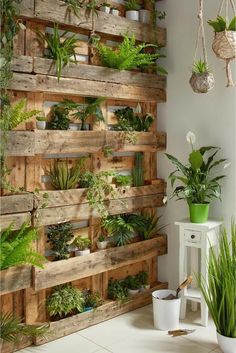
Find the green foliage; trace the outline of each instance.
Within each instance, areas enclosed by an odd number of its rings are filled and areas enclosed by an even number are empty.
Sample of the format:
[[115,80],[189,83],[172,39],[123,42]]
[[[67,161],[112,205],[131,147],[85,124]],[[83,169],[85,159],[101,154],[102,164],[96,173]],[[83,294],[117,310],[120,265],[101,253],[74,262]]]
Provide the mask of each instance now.
[[133,176],[127,175],[118,175],[116,176],[115,177],[115,183],[119,186],[131,186],[133,182],[132,177]]
[[51,118],[50,122],[48,123],[49,129],[54,130],[68,130],[70,121],[69,115],[69,111],[61,104],[63,103],[58,103],[52,107],[50,116]]
[[147,66],[155,64],[156,60],[162,56],[160,53],[151,54],[143,52],[147,48],[157,48],[157,46],[150,44],[142,43],[136,45],[135,35],[130,38],[126,34],[123,40],[116,49],[112,49],[112,48],[100,43],[97,45],[97,49],[100,56],[102,62],[104,66],[120,70],[129,70],[143,66]]
[[61,285],[56,287],[47,299],[46,304],[47,310],[51,317],[59,316],[61,318],[68,316],[66,315],[71,315],[83,312],[84,305],[85,301],[82,292],[78,289],[66,284],[67,285]]
[[148,273],[146,271],[143,271],[139,272],[136,276],[138,279],[139,284],[143,286],[147,285],[148,283]]
[[126,287],[125,286],[124,280],[116,280],[110,279],[108,285],[108,298],[113,300],[117,300],[121,302],[121,303],[125,303],[128,299],[128,291]]
[[97,211],[101,218],[108,216],[107,207],[105,201],[109,196],[115,198],[117,195],[117,191],[110,185],[108,181],[108,177],[114,176],[114,172],[104,171],[98,173],[84,172],[79,181],[81,185],[88,188],[87,193],[87,197],[89,204],[93,209]]
[[221,32],[227,30],[232,31],[236,31],[236,16],[233,18],[229,24],[228,26],[225,18],[221,16],[217,16],[216,20],[209,20],[208,23],[213,28],[215,32]]
[[207,63],[204,61],[200,59],[201,60],[199,60],[195,62],[194,63],[192,70],[192,72],[199,74],[209,73],[210,71],[210,69]]
[[48,241],[51,245],[51,248],[54,253],[55,257],[55,260],[59,260],[68,259],[69,257],[69,243],[73,238],[72,226],[70,222],[64,222],[66,223],[55,224],[57,225],[52,225],[48,227],[48,233],[47,235]]
[[11,313],[0,313],[0,338],[4,341],[13,343],[18,341],[22,336],[31,337],[36,337],[41,336],[45,337],[46,332],[48,331],[48,327],[47,325],[37,326],[35,325],[33,326],[22,324],[22,319],[16,316],[15,316]]
[[106,237],[104,235],[100,235],[98,238],[99,243],[100,242],[102,242],[106,241]]
[[93,292],[90,290],[84,290],[83,293],[84,301],[85,299],[84,306],[85,308],[92,307],[92,308],[96,308],[102,305],[103,303],[103,299],[101,297],[100,293],[98,291],[94,292]]
[[[171,173],[169,177],[172,188],[176,182],[180,182],[183,185],[179,185],[174,189],[172,197],[177,197],[177,200],[187,199],[188,204],[195,203],[199,203],[201,204],[210,202],[213,198],[220,198],[221,190],[220,180],[226,176],[224,175],[217,176],[213,175],[213,170],[227,160],[225,159],[220,159],[215,161],[214,158],[221,148],[209,146],[203,147],[198,150],[193,150],[189,156],[189,164],[185,165],[180,162],[177,158],[169,154],[165,154],[168,158],[177,169]],[[210,151],[214,151],[205,161],[204,159],[205,153]]]
[[126,277],[125,281],[125,285],[128,289],[135,290],[139,289],[141,286],[141,284],[138,276],[130,276]]
[[70,20],[71,14],[73,14],[79,18],[80,16],[80,12],[83,7],[85,0],[63,0],[64,4],[61,6],[66,6],[66,17],[69,17]]
[[133,11],[131,10],[138,11],[141,7],[139,1],[135,0],[127,0],[125,4],[125,10],[128,11]]
[[76,119],[79,119],[81,122],[81,130],[86,130],[85,125],[86,122],[89,117],[93,117],[95,122],[96,121],[104,121],[104,117],[100,106],[105,100],[106,99],[102,97],[96,98],[90,97],[86,97],[85,102],[85,104],[75,103],[74,101],[66,99],[65,98],[63,102],[61,102],[61,106],[65,108],[67,112],[73,111],[72,115],[71,116]]
[[143,186],[144,184],[144,156],[142,152],[136,152],[135,155],[134,167],[132,171],[133,185],[134,187]]
[[43,256],[34,251],[31,245],[33,241],[37,239],[37,232],[35,229],[28,227],[26,223],[24,223],[19,230],[15,231],[12,230],[13,224],[1,232],[0,243],[0,269],[2,270],[8,268],[12,266],[18,266],[26,264],[37,266],[43,269],[43,262],[45,259]]
[[134,214],[122,214],[120,215],[111,215],[106,218],[102,220],[102,225],[107,231],[109,235],[113,237],[113,240],[116,246],[123,246],[130,243],[135,232],[139,232],[144,231],[147,225],[147,221],[142,215]]
[[149,239],[155,236],[167,226],[165,225],[159,225],[159,221],[161,217],[148,215],[143,215],[143,216],[146,220],[147,223],[145,228],[144,231],[139,232],[139,235],[145,240]]
[[[56,69],[58,81],[60,80],[61,74],[63,67],[67,65],[71,62],[77,62],[76,57],[75,49],[77,46],[78,39],[77,39],[75,34],[71,36],[67,36],[68,31],[66,31],[60,35],[59,33],[58,24],[54,23],[53,33],[44,33],[37,29],[36,32],[40,40],[43,44],[47,43],[47,48],[50,53],[46,56],[49,58],[55,60]],[[71,58],[74,57],[74,60]]]
[[84,168],[85,158],[80,158],[76,163],[74,166],[70,167],[68,161],[62,161],[58,160],[54,162],[53,166],[51,166],[49,171],[48,174],[50,176],[51,180],[50,180],[52,184],[56,190],[66,190],[76,188],[77,185],[80,177]]
[[147,132],[152,124],[154,120],[154,119],[151,114],[146,114],[145,116],[141,116],[134,114],[134,112],[132,108],[128,107],[120,109],[119,109],[114,112],[115,115],[119,124],[115,125],[114,129],[120,131],[142,131]]
[[198,282],[201,290],[210,312],[218,333],[226,337],[236,338],[236,302],[235,298],[236,294],[236,226],[234,221],[232,219],[231,230],[231,237],[227,237],[227,232],[225,228],[222,229],[219,238],[219,250],[216,251],[212,248],[208,263],[208,280],[202,276],[198,276]]
[[79,236],[74,240],[73,245],[75,246],[81,251],[85,250],[90,248],[91,244],[91,240],[88,238],[83,237]]

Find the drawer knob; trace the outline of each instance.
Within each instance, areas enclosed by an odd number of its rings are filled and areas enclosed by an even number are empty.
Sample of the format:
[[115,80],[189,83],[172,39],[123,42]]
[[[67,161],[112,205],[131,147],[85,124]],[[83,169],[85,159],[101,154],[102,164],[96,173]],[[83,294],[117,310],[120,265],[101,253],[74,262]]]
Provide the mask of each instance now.
[[191,239],[194,239],[195,237],[196,236],[192,234],[191,237]]

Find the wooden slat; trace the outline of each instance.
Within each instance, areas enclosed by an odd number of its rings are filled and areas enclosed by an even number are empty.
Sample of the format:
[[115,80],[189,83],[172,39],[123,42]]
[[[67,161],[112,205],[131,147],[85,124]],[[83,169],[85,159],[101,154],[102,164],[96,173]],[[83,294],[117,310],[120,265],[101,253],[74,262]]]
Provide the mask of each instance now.
[[7,342],[3,342],[1,349],[1,353],[11,353],[27,347],[31,346],[33,342],[33,339],[28,337],[23,337],[25,336],[21,337],[19,341],[14,343]]
[[36,337],[36,346],[60,338],[88,327],[110,319],[120,315],[151,303],[152,299],[151,293],[156,290],[161,289],[167,288],[167,283],[160,283],[159,283],[145,292],[146,293],[139,294],[125,303],[126,304],[120,304],[119,302],[111,301],[107,302],[103,305],[99,307],[94,311],[80,314],[64,319],[54,322],[50,322],[50,334],[45,338]]
[[[124,35],[128,32],[130,35],[134,34],[137,40],[141,41],[158,43],[165,47],[166,43],[166,30],[162,28],[155,29],[150,25],[146,25],[135,21],[131,21],[119,16],[115,16],[98,11],[98,16],[96,19],[96,31],[111,36],[119,36]],[[60,6],[64,3],[59,0],[35,0],[35,14],[31,9],[27,9],[27,4],[29,0],[24,0],[20,9],[20,16],[29,18],[30,17],[45,21],[56,22],[62,24],[68,25],[90,31],[92,28],[91,18],[86,21],[84,14],[84,10],[81,10],[80,20],[72,13],[70,17],[66,16],[66,6]]]
[[38,75],[33,75],[22,73],[17,73],[15,72],[12,79],[9,84],[9,89],[12,89],[22,91],[41,92],[50,93],[58,93],[66,95],[93,96],[103,96],[108,98],[112,98],[143,102],[147,101],[160,102],[166,102],[166,95],[165,90],[157,88],[144,88],[136,86],[129,87],[128,85],[112,83],[83,80],[72,78],[61,78],[59,82],[56,77],[37,74]]
[[12,195],[4,196],[0,197],[0,214],[4,214],[17,213],[31,211],[33,210],[33,195],[31,194],[20,194],[18,195]]
[[12,223],[13,223],[13,228],[11,229],[15,230],[19,229],[24,222],[25,222],[28,224],[30,224],[31,220],[31,214],[28,212],[24,212],[26,213],[9,214],[0,216],[0,230],[2,230],[6,228]]
[[52,287],[64,283],[94,275],[127,265],[145,260],[147,258],[153,257],[158,255],[162,255],[166,253],[166,235],[162,235],[149,240],[137,242],[126,246],[118,247],[95,252],[85,256],[80,256],[61,261],[49,262],[44,265],[44,269],[34,268],[34,289],[37,291],[42,289]]
[[8,269],[0,271],[1,278],[0,289],[0,293],[1,295],[16,291],[27,288],[31,287],[31,281],[32,267],[30,266],[20,266],[16,267],[12,267]]
[[[74,220],[80,221],[81,220],[87,220],[91,216],[97,217],[99,216],[96,211],[92,210],[89,205],[86,203],[81,205],[65,206],[43,209],[38,210],[38,217],[35,221],[37,226],[49,225],[52,224],[61,223]],[[110,214],[119,214],[150,207],[162,207],[164,194],[156,194],[158,195],[153,195],[134,197],[123,199],[122,202],[119,200],[111,200],[107,202],[108,210]]]
[[33,71],[33,58],[29,56],[25,56],[21,55],[14,58],[12,65],[12,71],[26,73],[32,73]]
[[33,156],[34,154],[34,143],[35,137],[34,132],[28,131],[12,131],[8,133],[7,150],[6,152],[8,156]]
[[[127,85],[135,86],[151,88],[157,88],[164,89],[166,86],[166,77],[152,74],[148,74],[132,71],[121,70],[117,70],[99,66],[87,65],[81,64],[71,64],[65,67],[62,71],[62,77],[73,78],[94,81]],[[43,58],[35,57],[34,62],[33,71],[37,74],[50,75],[56,76],[56,69],[54,64],[52,60]],[[12,67],[14,71],[20,71],[18,66],[16,64]],[[23,68],[26,66],[24,62],[22,64]],[[14,70],[15,66],[18,68],[18,70]],[[23,72],[31,72],[29,71],[22,71]],[[20,59],[23,61],[22,56]]]

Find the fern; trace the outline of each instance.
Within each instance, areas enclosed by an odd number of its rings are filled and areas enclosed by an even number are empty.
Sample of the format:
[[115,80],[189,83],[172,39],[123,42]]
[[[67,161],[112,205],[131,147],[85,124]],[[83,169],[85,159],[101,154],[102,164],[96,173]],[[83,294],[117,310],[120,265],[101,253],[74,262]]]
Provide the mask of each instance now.
[[42,264],[45,259],[44,257],[33,250],[31,246],[32,241],[37,240],[37,232],[35,229],[28,227],[25,222],[18,231],[12,231],[13,224],[1,232],[0,245],[0,270],[8,268],[12,266],[17,266],[25,264],[29,264],[43,268]]
[[3,130],[11,130],[15,128],[21,123],[35,116],[41,112],[38,110],[31,110],[27,112],[25,111],[26,107],[26,99],[22,99],[15,103],[16,104],[10,105],[8,104],[3,106],[0,123],[0,129]]
[[143,66],[147,66],[155,64],[157,59],[163,56],[159,53],[152,54],[144,52],[144,49],[152,47],[153,48],[157,48],[157,45],[143,43],[136,45],[136,40],[134,34],[132,37],[128,37],[128,35],[125,35],[123,41],[115,50],[103,44],[98,43],[97,48],[100,57],[102,62],[104,66],[111,68],[122,70],[131,70],[131,69]]

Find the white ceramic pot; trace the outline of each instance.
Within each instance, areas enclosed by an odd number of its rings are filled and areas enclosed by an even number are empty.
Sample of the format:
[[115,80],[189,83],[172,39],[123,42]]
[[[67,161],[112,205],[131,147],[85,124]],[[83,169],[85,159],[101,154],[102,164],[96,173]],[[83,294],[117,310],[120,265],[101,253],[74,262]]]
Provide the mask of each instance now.
[[161,330],[174,330],[179,328],[179,322],[180,310],[181,298],[170,300],[162,300],[171,294],[176,295],[176,291],[170,290],[157,290],[152,293],[153,305],[154,325],[156,329]]
[[131,11],[126,11],[125,16],[127,19],[135,21],[139,21],[139,11],[133,10],[129,10]]
[[236,338],[227,337],[222,335],[220,335],[217,331],[217,338],[219,346],[223,353],[236,353]]
[[110,7],[108,6],[101,6],[100,8],[100,12],[101,11],[108,14],[110,13]]
[[67,130],[76,131],[80,128],[79,127],[78,124],[72,123],[69,124],[69,129]]
[[84,250],[79,250],[75,251],[75,256],[82,256],[90,254],[90,249],[86,249]]
[[133,289],[128,289],[128,294],[130,297],[134,297],[135,296],[139,293],[139,289],[131,290]]
[[142,285],[140,288],[140,292],[144,292],[148,290],[149,288],[150,290],[150,284],[146,284],[148,285]]
[[149,10],[148,10],[143,9],[139,10],[139,21],[143,23],[149,24],[151,19],[151,11]]
[[112,15],[119,16],[119,10],[115,9],[111,9],[111,13]]
[[42,130],[46,129],[46,121],[36,121],[36,125],[37,129]]
[[106,249],[108,244],[108,242],[106,241],[101,241],[103,242],[97,241],[97,248],[101,250]]

